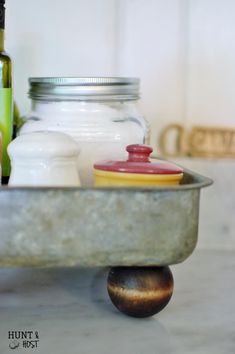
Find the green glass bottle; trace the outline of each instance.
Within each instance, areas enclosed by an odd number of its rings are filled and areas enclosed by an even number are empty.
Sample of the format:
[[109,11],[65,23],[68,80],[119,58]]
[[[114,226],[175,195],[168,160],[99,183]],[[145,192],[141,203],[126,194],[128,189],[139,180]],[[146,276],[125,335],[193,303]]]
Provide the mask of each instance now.
[[10,57],[5,53],[4,48],[4,40],[5,18],[5,0],[0,0],[0,129],[2,136],[2,157],[1,161],[2,169],[2,182],[7,183],[10,173],[10,161],[7,152],[7,145],[11,142],[12,138],[13,130],[13,105],[12,82],[12,65]]

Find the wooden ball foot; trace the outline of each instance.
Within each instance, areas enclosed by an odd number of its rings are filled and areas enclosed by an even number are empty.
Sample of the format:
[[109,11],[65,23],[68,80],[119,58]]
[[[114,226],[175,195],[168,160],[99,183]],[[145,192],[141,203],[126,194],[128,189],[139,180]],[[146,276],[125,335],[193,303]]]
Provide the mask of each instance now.
[[163,267],[115,267],[110,270],[108,277],[107,286],[108,292],[112,302],[117,307],[119,311],[124,313],[129,316],[143,318],[152,316],[159,312],[168,304],[173,292],[173,277],[169,266]]

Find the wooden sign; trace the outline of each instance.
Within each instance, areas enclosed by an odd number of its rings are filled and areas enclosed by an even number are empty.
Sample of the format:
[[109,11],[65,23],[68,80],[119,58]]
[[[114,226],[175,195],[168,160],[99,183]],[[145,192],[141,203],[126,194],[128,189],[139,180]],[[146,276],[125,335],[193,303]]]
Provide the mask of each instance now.
[[[184,156],[207,157],[230,158],[235,158],[235,129],[228,128],[212,127],[195,126],[188,132],[184,129],[182,125],[176,124],[171,124],[164,129],[160,137],[160,145],[161,151],[163,155],[172,156]],[[174,145],[172,150],[169,149],[169,135],[171,131],[175,131],[176,136]]]

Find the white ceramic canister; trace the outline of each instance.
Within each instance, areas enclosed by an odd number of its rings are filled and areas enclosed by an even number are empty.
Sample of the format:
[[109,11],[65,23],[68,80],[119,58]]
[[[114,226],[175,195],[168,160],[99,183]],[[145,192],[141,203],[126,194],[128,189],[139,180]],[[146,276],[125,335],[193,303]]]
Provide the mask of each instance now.
[[79,149],[77,143],[68,135],[62,133],[52,132],[35,132],[23,135],[18,137],[9,144],[8,151],[11,161],[11,173],[9,181],[9,186],[80,186],[80,181],[78,173],[77,164]]
[[72,136],[78,144],[80,150],[79,161],[79,169],[82,185],[88,186],[93,184],[93,164],[98,161],[105,159],[126,159],[125,147],[130,144],[141,144],[145,142],[148,131],[147,125],[137,106],[137,102],[139,98],[139,79],[131,78],[116,78],[94,77],[92,78],[33,78],[29,79],[30,87],[29,95],[32,101],[32,110],[30,115],[20,132],[22,134],[34,131],[46,130],[63,132]]

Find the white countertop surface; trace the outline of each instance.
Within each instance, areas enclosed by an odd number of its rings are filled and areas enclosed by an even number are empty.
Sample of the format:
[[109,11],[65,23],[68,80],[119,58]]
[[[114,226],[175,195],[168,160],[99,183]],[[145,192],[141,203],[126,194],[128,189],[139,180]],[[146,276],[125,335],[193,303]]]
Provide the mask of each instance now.
[[[179,265],[171,267],[175,280],[175,290],[172,300],[162,312],[150,319],[137,319],[129,318],[119,313],[110,302],[106,292],[106,283],[107,269],[0,269],[0,354],[14,353],[65,354],[160,354],[168,353],[181,354],[235,354],[235,252],[223,251],[196,251],[187,261]],[[39,335],[38,348],[22,348],[23,340],[19,340],[21,346],[13,351],[9,347],[8,331],[37,331]]]

